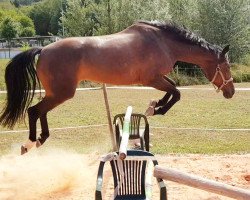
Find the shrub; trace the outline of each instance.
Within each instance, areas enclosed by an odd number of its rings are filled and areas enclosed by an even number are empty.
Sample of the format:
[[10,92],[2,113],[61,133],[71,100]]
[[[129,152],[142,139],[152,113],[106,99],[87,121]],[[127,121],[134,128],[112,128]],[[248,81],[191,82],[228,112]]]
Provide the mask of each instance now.
[[208,80],[203,76],[198,76],[194,77],[186,75],[187,74],[173,72],[168,76],[176,82],[177,86],[183,86],[192,85],[196,85],[207,84],[208,82]]
[[22,28],[20,31],[20,35],[18,36],[23,37],[31,37],[35,35],[35,31],[34,28],[30,27],[24,27],[26,28]]
[[250,67],[248,66],[237,64],[232,64],[231,67],[232,76],[234,80],[234,82],[250,82]]

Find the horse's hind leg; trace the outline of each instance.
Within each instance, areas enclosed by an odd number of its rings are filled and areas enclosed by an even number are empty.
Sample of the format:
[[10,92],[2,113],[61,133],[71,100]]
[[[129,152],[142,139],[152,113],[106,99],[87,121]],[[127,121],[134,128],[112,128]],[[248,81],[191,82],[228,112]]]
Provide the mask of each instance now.
[[46,113],[42,115],[41,115],[40,119],[41,127],[42,131],[39,138],[38,138],[36,143],[36,147],[40,147],[47,139],[49,136],[49,131],[47,119],[47,113]]
[[[29,135],[29,140],[31,140],[21,147],[21,154],[27,153],[29,149],[33,147],[36,142],[36,141],[38,142],[36,146],[39,146],[44,143],[47,138],[48,138],[49,134],[46,113],[51,110],[66,100],[71,98],[74,96],[74,92],[65,92],[64,95],[60,95],[46,96],[43,99],[43,100],[34,106],[29,108],[28,110],[29,120],[29,126],[30,130]],[[41,137],[37,140],[36,137],[36,125],[38,118],[40,118],[41,126],[42,130]]]
[[[178,101],[180,100],[180,94],[179,90],[177,90],[174,82],[170,79],[165,76],[160,76],[152,81],[150,85],[151,86],[159,90],[167,92],[162,99],[157,102],[156,100],[155,103],[155,104],[150,106],[147,110],[145,114],[148,116],[160,114],[163,115]],[[173,97],[170,99],[171,95]]]
[[21,146],[21,155],[28,152],[35,144],[36,142],[36,124],[37,120],[39,117],[39,113],[37,109],[36,108],[39,103],[41,103],[40,101],[37,105],[33,106],[28,109],[29,128],[29,139],[25,144]]

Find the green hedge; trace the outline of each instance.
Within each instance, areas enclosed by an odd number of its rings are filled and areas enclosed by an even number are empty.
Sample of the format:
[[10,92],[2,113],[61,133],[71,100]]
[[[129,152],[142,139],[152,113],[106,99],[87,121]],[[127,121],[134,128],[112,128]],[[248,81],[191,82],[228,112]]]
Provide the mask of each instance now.
[[177,86],[181,86],[194,85],[200,85],[209,83],[209,81],[204,77],[206,76],[199,76],[193,77],[186,74],[182,72],[176,73],[177,72],[173,72],[168,76],[176,82]]
[[250,66],[248,66],[237,64],[232,64],[231,66],[231,70],[233,78],[234,78],[234,82],[250,82]]
[[[195,76],[187,75],[189,74],[185,72],[185,70],[181,69],[183,70],[179,70],[178,73],[176,71],[172,72],[169,76],[171,78],[175,81],[178,86],[196,85],[200,85],[209,83],[209,82],[202,73],[199,74]],[[231,67],[231,71],[234,82],[240,83],[241,82],[250,82],[250,66],[243,65],[237,64],[232,64]],[[196,70],[197,72],[197,68],[192,70]]]

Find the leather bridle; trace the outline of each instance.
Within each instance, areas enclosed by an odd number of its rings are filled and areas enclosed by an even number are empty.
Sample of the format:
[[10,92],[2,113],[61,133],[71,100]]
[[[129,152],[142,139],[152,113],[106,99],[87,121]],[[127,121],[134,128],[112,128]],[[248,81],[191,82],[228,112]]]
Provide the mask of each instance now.
[[[211,82],[215,88],[217,93],[218,92],[224,87],[224,86],[228,84],[228,83],[233,81],[233,79],[231,76],[229,79],[225,79],[225,78],[222,72],[219,64],[218,63],[216,70],[216,71],[212,80],[211,81]],[[216,79],[219,74],[221,77],[223,82],[220,87],[217,87],[214,83],[214,82]]]

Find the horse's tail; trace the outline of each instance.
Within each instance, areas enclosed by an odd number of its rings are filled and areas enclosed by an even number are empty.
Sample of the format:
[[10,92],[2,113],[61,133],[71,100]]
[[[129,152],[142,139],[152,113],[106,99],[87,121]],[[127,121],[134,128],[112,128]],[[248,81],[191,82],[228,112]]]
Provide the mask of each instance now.
[[37,75],[36,71],[34,67],[35,60],[35,56],[41,52],[42,48],[32,48],[17,55],[9,62],[6,68],[5,73],[5,79],[7,90],[7,101],[5,106],[1,113],[0,120],[0,124],[7,127],[12,128],[20,119],[24,118],[24,114],[25,114],[33,99],[36,87],[38,83],[40,89],[40,82]]

